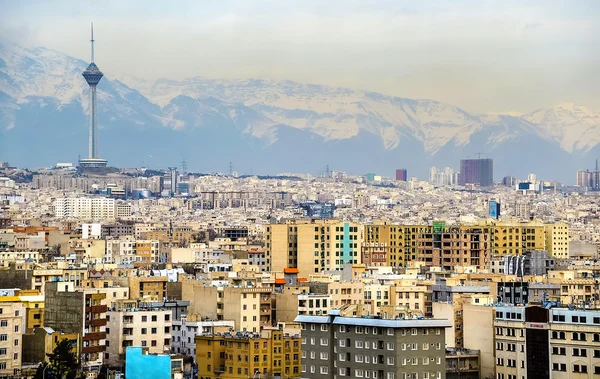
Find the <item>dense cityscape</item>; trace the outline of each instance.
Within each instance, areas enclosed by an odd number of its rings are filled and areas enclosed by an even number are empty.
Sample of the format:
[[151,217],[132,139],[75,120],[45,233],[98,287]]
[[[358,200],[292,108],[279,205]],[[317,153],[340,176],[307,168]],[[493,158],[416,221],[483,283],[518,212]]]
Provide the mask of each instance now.
[[181,152],[173,151],[173,161],[138,167],[118,167],[100,154],[104,143],[98,117],[104,97],[97,87],[105,76],[95,62],[94,29],[91,25],[91,60],[81,74],[87,87],[87,156],[41,168],[19,167],[0,151],[0,197],[0,378],[179,379],[289,379],[293,378],[456,379],[594,378],[600,375],[600,169],[594,157],[572,176],[573,182],[538,176],[517,177],[495,168],[494,152],[458,155],[443,167],[430,167],[428,178],[413,174],[414,161],[397,162],[396,172],[378,171],[378,161],[372,160],[372,172],[358,173],[323,162],[317,173],[291,172],[240,174],[232,160],[222,172],[193,172]]

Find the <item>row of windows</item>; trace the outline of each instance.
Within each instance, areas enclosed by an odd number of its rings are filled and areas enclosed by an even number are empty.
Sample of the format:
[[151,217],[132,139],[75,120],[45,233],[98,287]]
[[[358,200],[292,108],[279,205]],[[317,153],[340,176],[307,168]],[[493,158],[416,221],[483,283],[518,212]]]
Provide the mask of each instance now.
[[[571,322],[574,323],[581,323],[586,324],[587,322],[587,317],[585,316],[571,316]],[[566,317],[565,315],[557,314],[553,314],[552,319],[555,322],[566,322]],[[600,317],[594,317],[592,318],[593,324],[600,324]],[[588,290],[588,287],[591,288],[590,286],[586,286],[586,290]],[[563,289],[563,291],[565,291],[566,292],[567,291]]]
[[[587,365],[575,364],[572,367],[572,372],[575,373],[588,373],[588,369]],[[567,370],[567,365],[563,363],[553,363],[553,368],[552,366],[553,371],[557,371],[566,372]],[[596,375],[600,374],[600,366],[594,366],[594,374]]]

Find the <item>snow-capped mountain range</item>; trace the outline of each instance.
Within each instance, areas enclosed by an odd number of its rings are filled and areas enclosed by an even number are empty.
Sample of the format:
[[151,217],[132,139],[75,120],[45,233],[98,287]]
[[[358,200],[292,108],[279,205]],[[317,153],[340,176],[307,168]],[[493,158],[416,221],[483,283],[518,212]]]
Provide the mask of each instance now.
[[[507,174],[524,175],[531,171],[539,176],[573,182],[574,170],[592,166],[600,140],[600,113],[572,104],[563,104],[522,115],[475,115],[454,106],[430,100],[417,100],[386,96],[378,93],[282,81],[258,80],[220,80],[198,77],[177,81],[162,79],[151,83],[131,76],[112,76],[109,63],[101,60],[96,62],[105,75],[98,87],[100,136],[99,145],[101,156],[116,166],[141,165],[160,167],[171,166],[185,158],[194,171],[224,171],[231,160],[238,171],[268,173],[297,171],[318,172],[328,164],[334,169],[358,173],[370,171],[392,176],[392,169],[406,167],[411,175],[426,177],[427,169],[434,165],[458,168],[459,159],[480,153],[495,159],[496,180]],[[58,52],[42,48],[29,49],[14,45],[0,45],[0,159],[27,166],[47,166],[59,161],[76,161],[77,155],[86,153],[87,129],[88,87],[81,75],[88,63]]]

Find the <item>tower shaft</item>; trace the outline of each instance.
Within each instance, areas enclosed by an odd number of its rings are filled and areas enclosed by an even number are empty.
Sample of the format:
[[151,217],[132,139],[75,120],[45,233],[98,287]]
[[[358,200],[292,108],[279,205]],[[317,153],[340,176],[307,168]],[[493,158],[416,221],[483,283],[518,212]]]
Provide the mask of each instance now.
[[89,145],[88,150],[89,154],[89,158],[98,158],[97,145],[97,136],[96,138],[97,130],[97,123],[96,100],[96,85],[91,85],[89,89],[90,96],[90,100],[89,135]]

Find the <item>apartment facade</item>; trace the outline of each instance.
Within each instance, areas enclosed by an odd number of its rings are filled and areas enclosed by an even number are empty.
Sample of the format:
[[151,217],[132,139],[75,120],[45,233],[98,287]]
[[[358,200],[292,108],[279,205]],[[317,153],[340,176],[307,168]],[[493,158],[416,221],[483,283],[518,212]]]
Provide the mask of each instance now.
[[503,379],[535,377],[544,378],[590,378],[600,374],[600,311],[571,310],[566,308],[545,308],[537,306],[528,307],[497,307],[494,324],[495,336],[496,378]]
[[289,335],[278,329],[267,329],[259,333],[240,332],[236,333],[221,333],[196,336],[196,360],[200,377],[208,379],[226,378],[231,379],[242,379],[263,377],[296,378],[300,377],[301,351],[301,340],[300,335]]
[[22,336],[25,331],[25,309],[18,296],[0,296],[0,377],[10,378],[14,377],[20,377],[22,365]]
[[75,290],[72,282],[50,282],[45,284],[45,298],[44,325],[53,329],[58,332],[73,334],[77,333],[81,336],[80,341],[81,362],[84,369],[97,368],[102,365],[106,346],[106,327],[107,321],[106,317],[107,307],[105,303],[106,295],[94,289]]
[[266,261],[271,271],[282,271],[286,268],[298,268],[300,277],[308,277],[309,275],[329,270],[340,269],[347,263],[360,263],[361,255],[362,229],[358,224],[333,220],[292,220],[282,224],[267,224],[265,235],[265,249],[267,253]]
[[[106,312],[107,324],[107,344],[104,363],[111,367],[124,365],[125,349],[130,346],[140,346],[147,349],[151,354],[162,354],[171,350],[172,316],[172,312],[168,310],[146,309],[136,308],[137,303],[126,301],[119,305],[120,310],[110,311]],[[132,307],[127,307],[128,303]]]
[[420,320],[390,320],[371,318],[341,317],[339,311],[333,311],[327,316],[297,316],[296,321],[302,324],[302,364],[301,377],[306,379],[347,377],[354,378],[382,378],[386,379],[409,378],[445,378],[445,353],[444,340],[445,329],[450,324],[445,320],[424,319]]

